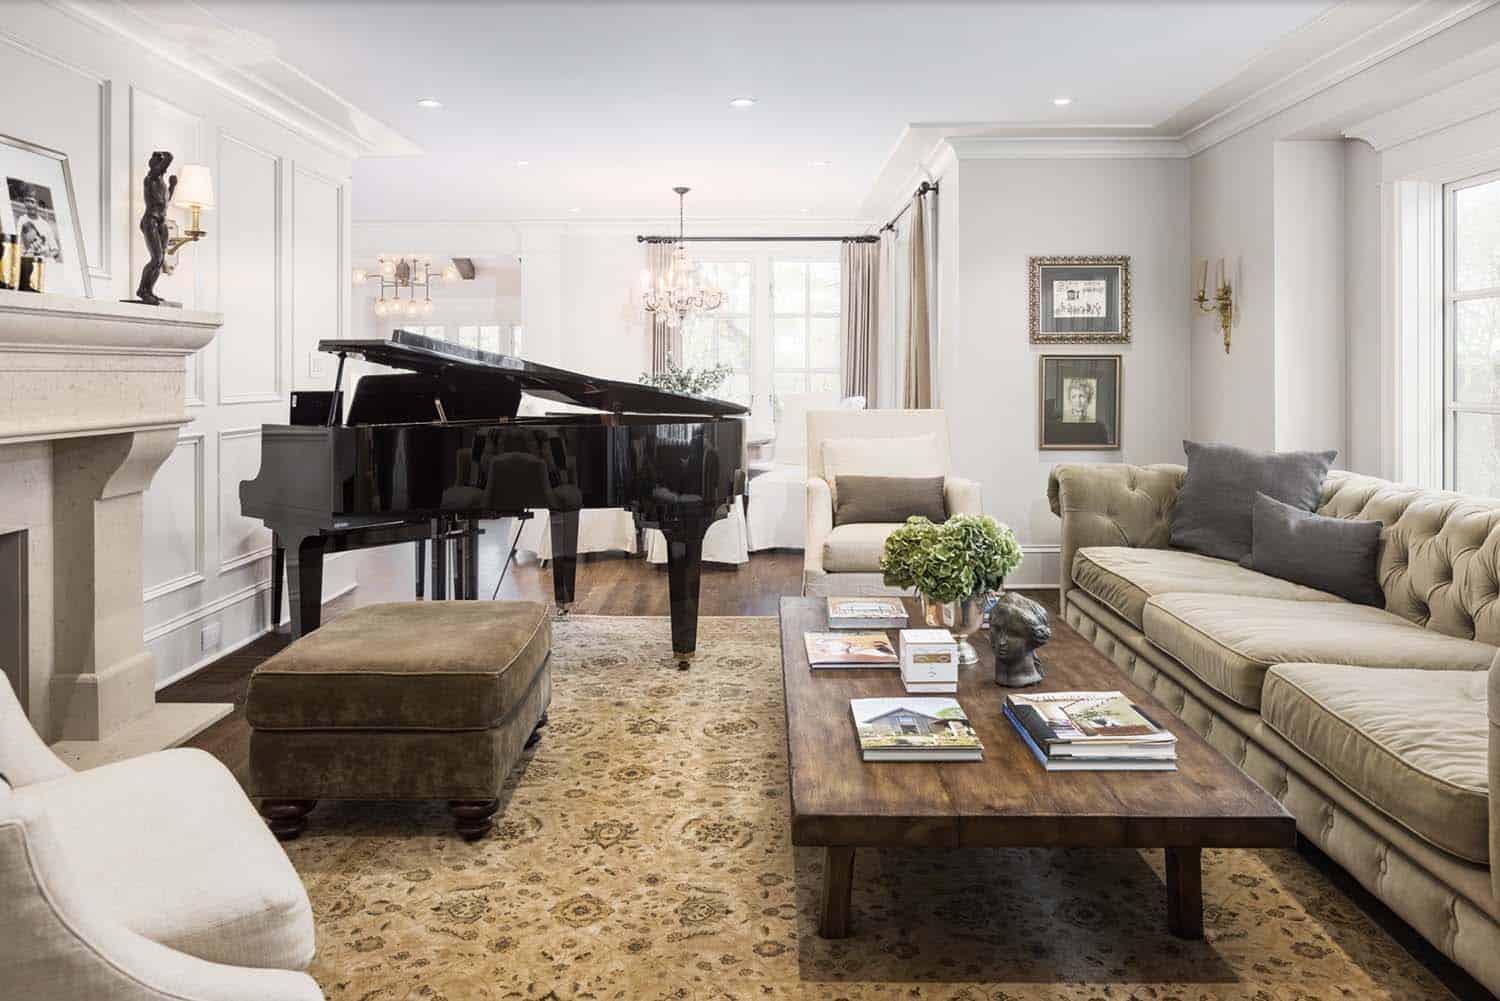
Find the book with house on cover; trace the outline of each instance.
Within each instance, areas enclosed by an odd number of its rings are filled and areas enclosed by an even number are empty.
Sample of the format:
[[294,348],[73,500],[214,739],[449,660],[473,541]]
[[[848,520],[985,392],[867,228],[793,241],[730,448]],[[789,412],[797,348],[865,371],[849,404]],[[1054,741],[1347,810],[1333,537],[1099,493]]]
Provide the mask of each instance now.
[[958,702],[950,698],[904,696],[892,698],[850,699],[863,759],[867,761],[944,761],[981,760],[983,750],[982,745]]
[[831,628],[892,629],[905,628],[908,624],[908,615],[904,604],[898,597],[828,597],[828,623]]
[[809,665],[814,668],[843,668],[898,667],[899,657],[889,636],[882,632],[856,633],[829,633],[805,632],[804,639]]

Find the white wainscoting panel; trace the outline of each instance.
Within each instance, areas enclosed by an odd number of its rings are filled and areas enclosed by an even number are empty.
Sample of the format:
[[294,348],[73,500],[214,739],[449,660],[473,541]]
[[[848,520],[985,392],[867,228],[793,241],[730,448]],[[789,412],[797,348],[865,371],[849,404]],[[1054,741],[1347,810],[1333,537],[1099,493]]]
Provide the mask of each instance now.
[[292,251],[293,389],[330,389],[332,359],[315,351],[319,341],[343,336],[344,297],[343,290],[350,282],[345,270],[342,249],[344,191],[341,183],[298,166],[293,171]]
[[[106,78],[0,31],[0,58],[6,59],[6,78],[25,84],[7,95],[2,132],[67,154],[85,251],[92,276],[107,283],[110,276],[108,225],[111,218],[111,187],[108,176],[111,88]],[[94,295],[101,294],[97,280]]]
[[223,573],[269,555],[271,548],[271,533],[260,520],[242,516],[240,512],[239,485],[242,480],[254,479],[260,469],[261,427],[256,426],[220,431],[218,449],[219,485],[220,489],[218,542],[219,572]]
[[282,329],[281,159],[221,131],[218,146],[218,202],[217,209],[220,303],[225,322],[217,338],[219,402],[225,404],[278,402],[283,394]]
[[204,435],[186,434],[180,437],[176,448],[159,469],[144,496],[143,525],[143,570],[144,598],[148,601],[204,580],[203,536],[205,503],[204,480]]

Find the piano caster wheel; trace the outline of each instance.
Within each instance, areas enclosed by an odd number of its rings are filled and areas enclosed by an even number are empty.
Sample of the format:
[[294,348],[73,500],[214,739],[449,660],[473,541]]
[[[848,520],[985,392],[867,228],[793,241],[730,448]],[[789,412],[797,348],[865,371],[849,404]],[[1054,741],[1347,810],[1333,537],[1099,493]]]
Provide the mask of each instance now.
[[673,657],[676,662],[676,667],[678,671],[686,671],[689,669],[694,656],[693,652],[684,653],[674,651]]
[[570,615],[572,607],[571,603],[566,604],[556,604],[556,618],[563,618]]

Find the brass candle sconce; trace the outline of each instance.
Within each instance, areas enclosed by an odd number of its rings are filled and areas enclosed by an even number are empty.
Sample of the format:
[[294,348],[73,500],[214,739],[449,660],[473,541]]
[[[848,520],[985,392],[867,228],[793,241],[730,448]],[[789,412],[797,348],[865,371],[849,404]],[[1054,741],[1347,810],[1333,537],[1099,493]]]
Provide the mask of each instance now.
[[1223,336],[1224,351],[1230,353],[1233,315],[1233,304],[1232,287],[1227,281],[1224,259],[1220,258],[1217,264],[1217,281],[1216,290],[1211,298],[1208,293],[1208,281],[1209,263],[1206,259],[1201,262],[1197,292],[1193,300],[1201,311],[1207,313],[1217,312]]

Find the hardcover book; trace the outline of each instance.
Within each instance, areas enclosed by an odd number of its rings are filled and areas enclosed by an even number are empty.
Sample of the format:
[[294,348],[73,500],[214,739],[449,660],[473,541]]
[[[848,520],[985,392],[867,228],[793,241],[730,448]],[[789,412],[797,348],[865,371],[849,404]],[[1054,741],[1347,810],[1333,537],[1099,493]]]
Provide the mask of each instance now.
[[904,628],[908,623],[908,615],[904,604],[899,598],[885,597],[828,597],[828,623],[831,628],[859,628],[866,629],[889,628]]
[[896,650],[889,637],[884,632],[856,633],[829,633],[805,632],[804,639],[809,665],[815,668],[897,667],[899,660]]
[[1014,694],[1007,696],[1006,706],[1037,743],[1045,747],[1061,744],[1130,744],[1175,742],[1173,735],[1157,725],[1119,691],[1109,692],[1047,692],[1028,695]]
[[982,745],[958,702],[954,699],[906,696],[895,698],[851,699],[851,707],[864,761],[939,761],[978,760],[982,758]]

